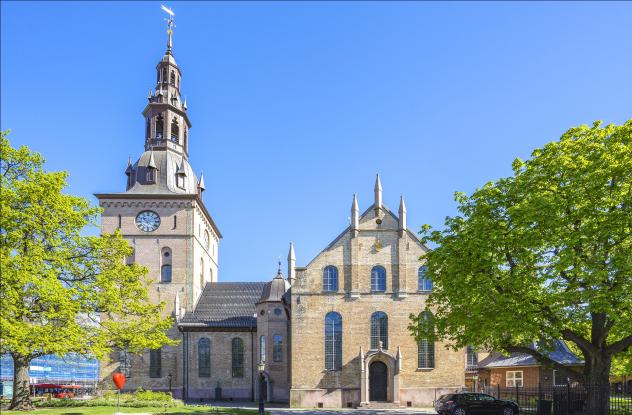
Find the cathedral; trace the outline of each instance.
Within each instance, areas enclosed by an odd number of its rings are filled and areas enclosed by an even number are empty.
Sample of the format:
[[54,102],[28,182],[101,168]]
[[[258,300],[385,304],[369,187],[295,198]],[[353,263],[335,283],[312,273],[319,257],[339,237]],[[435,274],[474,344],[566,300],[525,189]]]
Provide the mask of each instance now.
[[180,344],[133,355],[121,349],[100,365],[102,381],[107,382],[114,370],[126,373],[128,390],[147,389],[172,392],[173,396],[187,400],[263,400],[287,403],[293,407],[430,406],[437,396],[464,386],[466,353],[447,349],[443,343],[428,340],[416,341],[408,332],[409,315],[421,313],[432,287],[422,260],[427,249],[407,226],[407,211],[403,197],[396,213],[383,204],[380,177],[375,178],[373,202],[362,211],[356,196],[352,196],[350,225],[305,266],[296,265],[294,246],[290,243],[286,270],[279,269],[267,282],[222,282],[217,253],[222,234],[203,198],[205,188],[203,176],[196,176],[188,160],[190,141],[186,99],[182,101],[182,74],[172,51],[172,35],[169,29],[167,51],[156,66],[156,84],[143,111],[145,126],[144,152],[126,167],[127,186],[123,192],[96,194],[102,209],[102,232],[111,233],[118,229],[134,250],[126,260],[149,268],[151,301],[166,303],[164,314],[175,319],[169,334]]

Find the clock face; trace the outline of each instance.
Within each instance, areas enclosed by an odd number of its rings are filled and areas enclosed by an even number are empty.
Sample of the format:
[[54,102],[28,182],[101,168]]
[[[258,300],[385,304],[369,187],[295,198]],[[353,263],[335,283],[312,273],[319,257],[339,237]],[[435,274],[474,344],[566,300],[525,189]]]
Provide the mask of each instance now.
[[136,224],[139,229],[146,232],[150,232],[155,231],[159,227],[160,223],[160,218],[158,214],[152,211],[143,211],[138,214],[136,218]]

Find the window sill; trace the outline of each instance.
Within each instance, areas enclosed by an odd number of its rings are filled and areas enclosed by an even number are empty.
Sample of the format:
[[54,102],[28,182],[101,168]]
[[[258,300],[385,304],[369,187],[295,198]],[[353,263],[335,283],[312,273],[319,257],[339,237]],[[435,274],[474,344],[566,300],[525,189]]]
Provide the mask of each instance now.
[[434,370],[436,368],[418,368],[417,367],[416,372],[429,372]]

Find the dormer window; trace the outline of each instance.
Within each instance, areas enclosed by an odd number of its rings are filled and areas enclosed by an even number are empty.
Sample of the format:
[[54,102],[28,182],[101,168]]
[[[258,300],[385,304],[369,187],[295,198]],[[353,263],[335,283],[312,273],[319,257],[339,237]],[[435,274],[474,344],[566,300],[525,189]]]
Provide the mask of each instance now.
[[134,178],[133,177],[134,173],[132,172],[130,172],[127,176],[127,189],[131,188],[134,182]]
[[146,167],[146,183],[149,184],[155,183],[155,181],[156,169],[151,167]]
[[186,175],[181,173],[177,173],[179,174],[176,174],[176,184],[178,188],[185,189],[186,185]]

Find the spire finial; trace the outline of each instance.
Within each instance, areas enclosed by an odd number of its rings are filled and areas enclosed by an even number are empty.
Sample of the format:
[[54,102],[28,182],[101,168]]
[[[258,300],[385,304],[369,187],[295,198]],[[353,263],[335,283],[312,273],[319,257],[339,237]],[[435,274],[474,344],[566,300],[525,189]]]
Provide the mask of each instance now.
[[172,46],[172,36],[173,30],[172,30],[175,26],[174,19],[175,13],[169,8],[164,5],[161,4],[161,9],[169,15],[169,18],[164,19],[167,23],[167,32],[168,36],[167,51],[166,53],[170,55],[171,54]]
[[281,266],[281,262],[280,257],[279,255],[278,262],[278,275],[282,274]]
[[376,179],[374,189],[375,198],[374,209],[378,209],[382,208],[382,187],[379,174],[376,174]]

